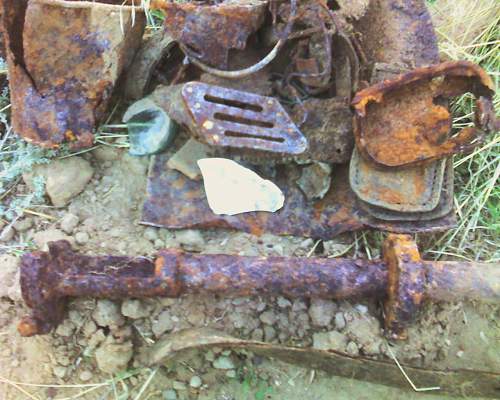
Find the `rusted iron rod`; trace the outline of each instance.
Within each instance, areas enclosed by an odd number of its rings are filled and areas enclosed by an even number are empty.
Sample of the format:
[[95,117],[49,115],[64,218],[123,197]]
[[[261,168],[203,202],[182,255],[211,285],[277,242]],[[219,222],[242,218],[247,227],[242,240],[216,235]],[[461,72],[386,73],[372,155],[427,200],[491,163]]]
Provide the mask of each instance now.
[[64,318],[64,303],[67,298],[87,296],[102,298],[115,298],[178,297],[185,294],[213,293],[230,296],[257,295],[281,295],[297,297],[340,299],[368,297],[385,300],[386,327],[393,337],[404,337],[406,327],[414,318],[425,299],[442,300],[472,299],[500,302],[500,270],[497,265],[453,262],[421,262],[415,243],[407,236],[390,235],[384,245],[384,259],[373,261],[364,260],[285,257],[249,257],[226,255],[206,255],[185,253],[177,249],[162,250],[156,259],[106,256],[86,256],[73,252],[69,244],[63,241],[50,244],[49,252],[36,252],[24,255],[21,266],[21,282],[23,297],[33,312],[20,323],[19,332],[25,336],[47,333]]

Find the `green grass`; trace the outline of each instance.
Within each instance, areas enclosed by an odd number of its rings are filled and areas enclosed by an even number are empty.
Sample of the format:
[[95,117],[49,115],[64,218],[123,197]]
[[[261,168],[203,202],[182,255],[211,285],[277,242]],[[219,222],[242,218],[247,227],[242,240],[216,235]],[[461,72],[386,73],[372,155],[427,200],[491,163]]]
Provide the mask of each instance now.
[[[494,261],[500,261],[500,190],[498,186],[500,174],[500,133],[496,132],[490,135],[484,144],[471,154],[454,157],[455,177],[455,196],[454,200],[458,219],[458,227],[444,234],[423,242],[426,246],[426,252],[436,258],[444,256],[455,256],[464,259]],[[500,77],[500,12],[497,1],[475,1],[475,4],[460,2],[437,1],[430,7],[438,20],[443,13],[451,19],[436,27],[439,39],[442,58],[469,60],[482,66],[494,80],[497,93],[494,99],[495,109],[498,115],[500,100],[498,93]],[[456,130],[472,125],[474,105],[471,95],[465,95],[453,103],[454,126]],[[449,8],[470,11],[460,20],[449,16]],[[458,26],[458,20],[463,25]]]

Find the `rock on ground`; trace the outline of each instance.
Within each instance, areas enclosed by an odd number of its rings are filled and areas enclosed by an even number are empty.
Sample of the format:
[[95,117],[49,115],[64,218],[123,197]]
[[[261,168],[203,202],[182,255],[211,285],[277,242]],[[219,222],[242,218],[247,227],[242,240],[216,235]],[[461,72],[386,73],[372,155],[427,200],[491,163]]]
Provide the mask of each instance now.
[[337,308],[336,304],[332,301],[319,299],[313,299],[311,303],[309,310],[309,315],[311,318],[312,324],[316,326],[321,326],[325,327],[329,325],[334,316],[334,314]]
[[94,172],[93,168],[88,161],[80,157],[75,156],[63,159],[56,159],[47,164],[36,165],[32,171],[23,175],[23,179],[30,189],[34,191],[33,180],[34,176],[41,176],[45,178],[46,192],[54,206],[59,207],[65,207],[70,201],[70,200],[83,191],[85,187],[92,177]]
[[95,309],[92,316],[97,325],[104,327],[114,327],[123,325],[124,319],[120,312],[119,306],[113,302],[109,300],[99,300]]
[[39,249],[44,251],[48,250],[48,243],[61,240],[68,240],[72,245],[74,241],[72,237],[68,236],[60,230],[56,229],[47,229],[49,230],[42,231],[35,233],[33,239],[36,245]]
[[126,369],[133,355],[133,347],[131,342],[127,342],[122,344],[110,343],[105,343],[97,349],[95,354],[98,367],[102,371],[106,373],[113,374],[125,369]]
[[21,292],[19,281],[19,275],[18,258],[14,256],[5,254],[5,255],[0,256],[0,297],[5,297],[9,298],[14,301],[22,301]]

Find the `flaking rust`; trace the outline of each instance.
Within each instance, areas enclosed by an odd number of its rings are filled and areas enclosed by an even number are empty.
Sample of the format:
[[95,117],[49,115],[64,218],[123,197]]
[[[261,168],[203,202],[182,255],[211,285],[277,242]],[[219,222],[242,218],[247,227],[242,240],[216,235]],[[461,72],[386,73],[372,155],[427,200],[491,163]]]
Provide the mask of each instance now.
[[[472,151],[482,141],[477,139],[497,125],[492,104],[494,85],[488,75],[477,65],[464,61],[444,63],[428,67],[421,67],[392,79],[383,81],[358,93],[352,103],[356,113],[354,131],[357,147],[364,158],[384,167],[401,167],[434,160],[462,152]],[[474,94],[477,100],[476,128],[468,127],[463,129],[456,135],[449,137],[452,120],[448,105],[448,99],[470,92]]]
[[132,7],[124,5],[122,1],[106,1],[84,2],[57,0],[1,0],[0,5],[2,12],[2,29],[5,36],[12,105],[12,122],[14,131],[33,143],[47,147],[56,147],[67,142],[74,148],[87,147],[93,145],[93,131],[105,112],[115,85],[122,71],[127,67],[140,43],[145,25],[145,14],[137,8],[133,24]]
[[264,20],[265,12],[267,8],[267,2],[259,0],[247,0],[207,3],[203,4],[177,2],[162,0],[153,0],[150,7],[162,10],[165,15],[165,27],[174,38],[182,43],[200,60],[210,65],[221,68],[226,68],[228,63],[228,52],[232,49],[244,50],[248,37],[260,27]]
[[23,256],[21,266],[21,288],[26,304],[32,309],[31,315],[24,318],[19,325],[19,331],[23,337],[47,333],[64,319],[65,303],[68,298],[85,296],[118,299],[122,298],[177,297],[186,294],[211,293],[230,296],[269,295],[337,299],[372,297],[386,301],[386,327],[392,338],[405,338],[405,328],[414,320],[425,300],[473,299],[498,302],[500,298],[500,269],[497,264],[476,264],[452,262],[426,262],[421,260],[415,243],[408,236],[390,235],[384,245],[384,259],[371,261],[365,260],[283,257],[251,257],[227,255],[204,255],[188,253],[175,249],[161,251],[155,260],[141,257],[87,256],[75,253],[67,241],[49,243],[49,251],[29,253]]

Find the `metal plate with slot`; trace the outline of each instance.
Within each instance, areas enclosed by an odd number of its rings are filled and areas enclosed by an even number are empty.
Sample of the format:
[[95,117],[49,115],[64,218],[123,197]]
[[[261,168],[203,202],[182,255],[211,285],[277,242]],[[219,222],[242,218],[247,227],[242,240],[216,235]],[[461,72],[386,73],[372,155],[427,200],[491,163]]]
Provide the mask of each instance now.
[[205,84],[198,82],[191,82],[184,85],[182,89],[182,96],[200,135],[205,142],[211,145],[222,147],[243,148],[278,153],[298,155],[307,150],[307,140],[291,119],[277,99],[249,93]]

